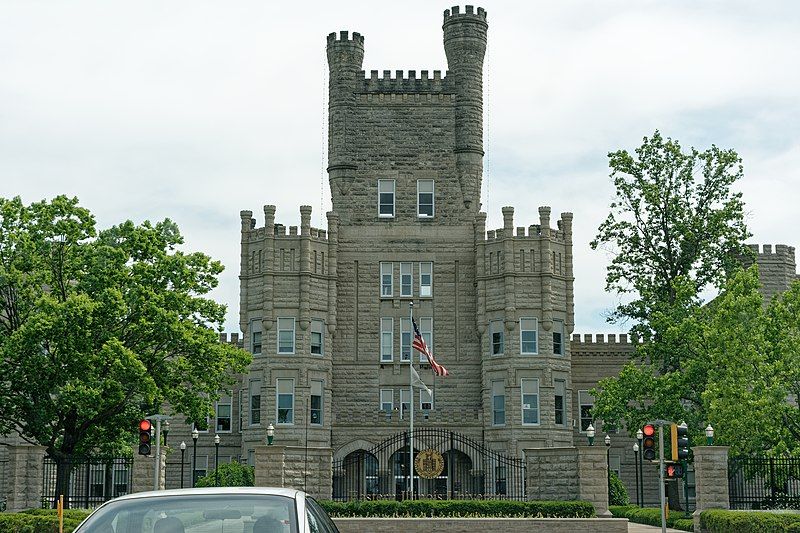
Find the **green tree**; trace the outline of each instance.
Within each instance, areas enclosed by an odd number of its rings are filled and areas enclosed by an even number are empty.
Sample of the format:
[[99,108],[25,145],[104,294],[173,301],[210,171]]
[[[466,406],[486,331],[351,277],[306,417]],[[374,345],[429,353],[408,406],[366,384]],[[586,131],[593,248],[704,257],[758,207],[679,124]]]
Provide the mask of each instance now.
[[116,453],[130,446],[136,420],[166,403],[193,420],[205,420],[219,391],[229,384],[232,375],[245,369],[250,355],[218,340],[216,329],[222,329],[225,307],[204,296],[216,285],[223,265],[201,253],[183,253],[178,247],[184,243],[176,225],[168,219],[156,224],[126,222],[97,233],[93,216],[74,199],[62,196],[24,206],[20,198],[0,199],[0,389],[0,432],[16,432],[25,440],[45,446],[47,455],[58,462],[57,493],[67,493],[67,463],[74,456],[92,453]]
[[643,342],[637,346],[637,361],[626,366],[618,378],[602,380],[592,415],[614,425],[623,420],[634,429],[646,420],[656,418],[683,420],[695,427],[703,423],[702,393],[707,371],[698,334],[703,291],[720,288],[741,257],[750,253],[743,243],[750,236],[745,225],[741,194],[733,191],[732,186],[743,174],[740,157],[733,151],[712,147],[702,152],[693,148],[684,153],[679,143],[656,132],[631,154],[625,150],[609,153],[609,165],[616,192],[610,211],[591,244],[593,249],[603,248],[612,255],[606,278],[606,290],[618,293],[624,300],[607,318],[612,322],[630,322],[632,338]]
[[[197,480],[196,487],[203,487],[223,486],[228,487],[254,486],[254,468],[245,464],[241,464],[236,462],[220,464],[217,468]],[[220,481],[217,484],[217,475]]]

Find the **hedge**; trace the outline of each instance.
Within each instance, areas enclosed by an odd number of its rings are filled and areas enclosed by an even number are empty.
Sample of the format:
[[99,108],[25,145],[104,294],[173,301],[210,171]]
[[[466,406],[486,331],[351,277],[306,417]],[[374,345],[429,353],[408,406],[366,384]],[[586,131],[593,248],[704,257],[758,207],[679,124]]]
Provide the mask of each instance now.
[[[0,530],[4,533],[58,533],[58,518],[54,515],[34,514],[24,513],[0,513]],[[71,533],[80,523],[82,519],[64,517],[64,533]]]
[[[610,506],[609,509],[614,517],[621,518],[626,518],[631,522],[644,524],[661,527],[661,518],[660,509],[656,508],[642,508],[635,506]],[[667,522],[668,527],[685,531],[693,531],[693,520],[690,518],[684,518],[683,512],[671,512]]]
[[726,533],[732,531],[739,533],[800,533],[800,514],[792,513],[775,513],[763,511],[743,511],[709,510],[701,513],[700,517],[701,527],[711,533]]
[[588,518],[596,516],[593,504],[581,501],[534,501],[524,502],[509,500],[414,500],[410,501],[376,500],[374,501],[360,501],[340,502],[326,501],[320,502],[322,506],[331,517],[509,517],[577,518]]

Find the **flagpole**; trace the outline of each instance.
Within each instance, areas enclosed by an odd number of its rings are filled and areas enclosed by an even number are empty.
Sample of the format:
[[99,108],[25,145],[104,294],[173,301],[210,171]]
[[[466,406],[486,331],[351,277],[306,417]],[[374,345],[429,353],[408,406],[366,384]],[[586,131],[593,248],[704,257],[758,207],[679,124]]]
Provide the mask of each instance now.
[[[409,367],[410,389],[410,421],[409,444],[409,473],[410,495],[410,499],[414,500],[413,470],[414,466],[414,445],[413,441],[414,421],[414,401],[413,378],[413,367],[414,351],[413,346],[410,352]],[[409,303],[410,317],[412,328],[411,334],[413,339],[413,301]]]

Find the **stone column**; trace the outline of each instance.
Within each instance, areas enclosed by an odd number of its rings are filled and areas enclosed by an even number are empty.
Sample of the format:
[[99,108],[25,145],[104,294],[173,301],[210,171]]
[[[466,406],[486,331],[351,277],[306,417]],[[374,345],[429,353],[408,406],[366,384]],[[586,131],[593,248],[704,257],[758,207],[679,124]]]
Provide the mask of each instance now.
[[700,532],[700,514],[706,509],[729,509],[728,460],[729,446],[698,446],[692,448],[694,459],[696,498],[696,509],[693,514],[695,532]]
[[27,445],[14,446],[8,445],[7,481],[3,484],[8,490],[7,511],[16,512],[31,508],[39,508],[42,504],[41,500],[43,495],[43,463],[45,455],[45,447],[41,446]]
[[332,495],[333,476],[332,467],[332,452],[331,448],[317,447],[283,446],[260,446],[255,448],[255,485],[276,487],[291,488],[304,491],[319,499],[331,499]]
[[[131,490],[132,493],[154,491],[154,479],[155,455],[143,456],[138,454],[138,446],[133,451],[133,460]],[[161,456],[159,490],[165,490],[166,456],[166,449],[161,448]]]
[[254,482],[255,486],[268,487],[284,487],[285,457],[285,446],[271,445],[273,446],[255,446],[255,463]]
[[594,506],[598,517],[612,517],[608,507],[608,478],[607,455],[605,446],[577,446],[577,462],[579,485],[578,499],[591,502]]

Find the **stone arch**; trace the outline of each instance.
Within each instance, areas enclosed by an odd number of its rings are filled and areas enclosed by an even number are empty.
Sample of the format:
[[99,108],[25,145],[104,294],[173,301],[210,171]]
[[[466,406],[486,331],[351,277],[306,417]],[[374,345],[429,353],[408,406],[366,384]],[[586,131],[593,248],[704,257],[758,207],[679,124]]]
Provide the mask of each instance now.
[[371,451],[375,447],[374,443],[361,439],[357,439],[344,445],[335,451],[333,459],[335,461],[341,461],[352,452],[359,450]]

